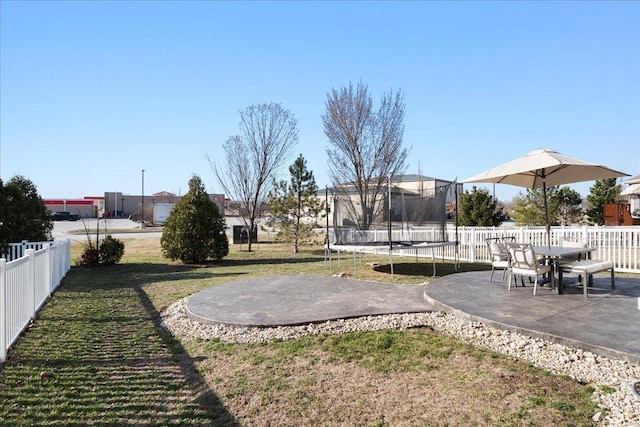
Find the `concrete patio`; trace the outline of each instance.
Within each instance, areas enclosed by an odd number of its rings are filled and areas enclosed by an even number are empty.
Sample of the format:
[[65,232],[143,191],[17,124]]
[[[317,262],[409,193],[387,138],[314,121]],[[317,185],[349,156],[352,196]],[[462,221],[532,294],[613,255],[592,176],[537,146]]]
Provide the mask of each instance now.
[[303,275],[287,276],[271,276],[231,282],[204,290],[190,297],[187,306],[189,315],[200,322],[247,326],[271,327],[306,324],[338,319],[372,315],[442,310],[496,327],[514,331],[604,355],[640,364],[640,311],[638,307],[640,295],[640,277],[616,275],[616,290],[611,291],[609,275],[594,275],[594,287],[589,289],[589,298],[583,298],[582,287],[575,284],[575,277],[566,279],[565,293],[560,296],[547,287],[539,287],[537,296],[532,295],[533,285],[513,287],[509,292],[506,283],[494,277],[493,283],[489,283],[490,271],[450,274],[425,285],[392,285],[336,277]]

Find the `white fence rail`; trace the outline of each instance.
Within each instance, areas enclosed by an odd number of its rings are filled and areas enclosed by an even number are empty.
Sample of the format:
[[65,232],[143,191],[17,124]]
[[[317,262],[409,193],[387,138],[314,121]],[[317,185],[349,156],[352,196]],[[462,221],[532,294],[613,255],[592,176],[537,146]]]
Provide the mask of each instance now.
[[[551,245],[560,245],[564,238],[586,240],[589,246],[597,248],[592,255],[594,258],[613,261],[615,266],[615,270],[621,272],[640,273],[640,226],[619,227],[593,226],[582,226],[578,227],[551,227]],[[513,236],[520,243],[530,243],[534,245],[546,245],[546,227],[458,227],[457,233],[455,227],[451,226],[447,229],[448,240],[459,242],[458,247],[452,246],[433,249],[440,258],[455,260],[457,255],[460,261],[471,262],[490,262],[490,256],[485,242],[485,238]],[[388,248],[383,246],[358,246],[357,240],[361,242],[373,242],[388,241],[388,230],[371,230],[366,232],[359,231],[358,235],[352,244],[358,247],[358,252],[388,254]],[[432,240],[428,237],[438,235],[438,228],[416,227],[408,231],[392,230],[392,241],[406,241],[408,237],[413,241]],[[431,249],[394,249],[393,254],[400,256],[416,256],[431,257]],[[330,241],[334,241],[332,230],[330,230]],[[338,246],[331,246],[332,249],[340,250]],[[351,247],[348,251],[355,250]]]
[[7,351],[35,316],[37,312],[60,284],[63,277],[70,268],[70,240],[64,241],[11,244],[8,256],[11,261],[6,258],[0,258],[0,364],[6,360]]

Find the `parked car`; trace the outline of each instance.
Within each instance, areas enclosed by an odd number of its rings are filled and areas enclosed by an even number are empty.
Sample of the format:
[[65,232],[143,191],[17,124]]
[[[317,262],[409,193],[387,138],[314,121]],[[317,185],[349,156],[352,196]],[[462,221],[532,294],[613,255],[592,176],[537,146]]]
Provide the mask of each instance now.
[[51,215],[51,219],[54,221],[60,221],[65,220],[72,221],[76,221],[79,219],[79,215],[66,211],[57,211],[59,212],[55,212]]

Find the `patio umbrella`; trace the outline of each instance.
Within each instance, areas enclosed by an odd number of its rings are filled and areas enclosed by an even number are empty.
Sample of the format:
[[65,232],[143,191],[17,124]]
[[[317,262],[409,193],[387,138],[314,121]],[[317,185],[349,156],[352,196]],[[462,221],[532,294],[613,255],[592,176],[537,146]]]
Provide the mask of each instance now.
[[532,189],[543,188],[543,196],[548,246],[550,244],[550,225],[546,190],[548,186],[562,185],[579,182],[628,176],[628,174],[616,171],[603,166],[566,156],[551,149],[539,149],[477,175],[458,182],[463,183],[491,183],[508,184]]

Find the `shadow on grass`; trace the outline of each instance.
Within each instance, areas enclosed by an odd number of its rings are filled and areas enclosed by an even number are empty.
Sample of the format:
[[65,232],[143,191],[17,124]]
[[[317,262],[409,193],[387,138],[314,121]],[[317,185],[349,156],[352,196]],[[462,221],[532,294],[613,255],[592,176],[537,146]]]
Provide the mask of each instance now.
[[[416,263],[402,262],[400,263],[394,263],[393,268],[394,274],[410,276],[433,276],[433,264],[430,262],[420,262]],[[446,262],[444,263],[436,262],[436,275],[439,277],[462,272],[479,271],[490,270],[491,267],[483,264],[473,264],[461,263],[457,269],[454,263]],[[390,264],[382,264],[376,266],[373,268],[376,272],[390,274],[391,272],[391,268]]]
[[[134,287],[156,282],[168,282],[190,280],[202,280],[212,278],[232,278],[246,274],[242,272],[226,272],[218,270],[214,267],[219,264],[179,265],[156,263],[134,263],[130,264],[119,264],[110,266],[84,267],[73,267],[68,274],[78,275],[73,280],[89,280],[92,286],[108,287]],[[75,286],[67,290],[71,292],[83,292],[87,288],[80,286]],[[68,280],[64,278],[63,284]]]
[[319,263],[323,262],[323,258],[303,257],[299,258],[259,258],[238,260],[230,259],[225,259],[220,261],[218,265],[223,266],[239,266],[262,265],[296,264],[309,263]]
[[240,425],[235,419],[226,409],[225,405],[213,391],[208,386],[205,379],[198,370],[195,365],[194,360],[185,350],[176,338],[168,331],[159,325],[160,316],[153,304],[145,292],[140,287],[136,287],[135,289],[143,306],[147,311],[150,317],[155,319],[156,328],[165,345],[169,348],[176,359],[186,383],[192,388],[197,397],[196,401],[209,415],[216,426],[224,426],[235,427]]
[[156,264],[126,264],[108,267],[88,268],[74,267],[64,279],[64,283],[40,312],[37,319],[19,339],[10,354],[10,358],[0,371],[0,418],[9,425],[136,425],[207,426],[213,425],[235,427],[240,425],[214,391],[210,389],[194,361],[174,336],[160,326],[159,313],[143,287],[151,281],[197,279],[217,273],[210,269]]

